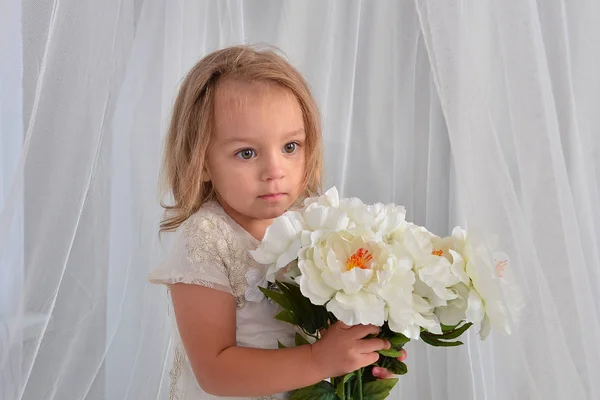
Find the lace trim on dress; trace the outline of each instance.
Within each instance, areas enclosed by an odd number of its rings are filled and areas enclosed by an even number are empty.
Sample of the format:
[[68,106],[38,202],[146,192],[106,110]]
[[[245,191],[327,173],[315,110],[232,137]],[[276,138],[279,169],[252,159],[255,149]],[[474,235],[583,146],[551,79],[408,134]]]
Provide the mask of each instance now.
[[182,400],[182,396],[178,385],[179,379],[181,375],[185,360],[185,355],[184,351],[177,346],[174,353],[174,358],[171,369],[169,373],[170,378],[169,391],[169,400]]
[[[188,237],[188,260],[193,264],[198,263],[205,264],[209,263],[227,275],[231,286],[231,293],[236,299],[237,309],[243,308],[246,303],[245,293],[248,286],[246,275],[247,271],[252,268],[262,268],[251,256],[246,248],[241,244],[232,227],[224,216],[214,214],[212,215],[198,215],[185,222],[183,229],[184,235]],[[223,264],[214,262],[219,259]]]

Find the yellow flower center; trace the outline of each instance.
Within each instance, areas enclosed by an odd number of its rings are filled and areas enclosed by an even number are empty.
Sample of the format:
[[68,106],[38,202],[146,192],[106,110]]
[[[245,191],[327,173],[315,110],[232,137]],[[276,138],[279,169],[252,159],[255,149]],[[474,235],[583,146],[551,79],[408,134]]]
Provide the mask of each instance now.
[[440,256],[440,258],[443,254],[443,250],[433,250],[432,253],[432,255]]
[[370,269],[370,263],[373,259],[373,257],[369,251],[363,248],[359,248],[348,258],[346,262],[347,270],[349,271],[355,268],[366,269]]

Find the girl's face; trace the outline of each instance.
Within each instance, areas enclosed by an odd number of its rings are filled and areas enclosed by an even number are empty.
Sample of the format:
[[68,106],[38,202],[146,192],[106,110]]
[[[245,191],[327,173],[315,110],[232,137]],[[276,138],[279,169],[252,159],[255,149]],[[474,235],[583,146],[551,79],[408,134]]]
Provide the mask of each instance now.
[[305,146],[306,135],[304,131],[303,114],[295,96],[285,88],[259,83],[228,81],[219,84],[215,98],[215,131],[212,145],[208,152],[206,179],[211,181],[225,210],[241,225],[256,237],[261,238],[271,221],[282,214],[298,199],[302,190],[305,165]]

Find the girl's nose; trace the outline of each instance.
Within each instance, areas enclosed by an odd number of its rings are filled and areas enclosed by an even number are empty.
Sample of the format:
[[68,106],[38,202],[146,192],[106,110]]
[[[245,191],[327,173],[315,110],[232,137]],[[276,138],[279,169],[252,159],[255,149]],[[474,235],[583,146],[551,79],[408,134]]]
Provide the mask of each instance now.
[[271,154],[265,158],[264,157],[264,162],[262,176],[262,180],[267,181],[280,179],[285,176],[283,165],[283,156],[279,151],[276,155],[274,151],[273,154]]

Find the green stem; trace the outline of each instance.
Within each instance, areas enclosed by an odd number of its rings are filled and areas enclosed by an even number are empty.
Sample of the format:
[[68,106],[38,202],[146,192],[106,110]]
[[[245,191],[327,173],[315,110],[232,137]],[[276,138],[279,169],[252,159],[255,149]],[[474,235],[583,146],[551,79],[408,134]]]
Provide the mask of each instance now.
[[[339,378],[335,377],[337,378],[332,378],[331,382],[335,389],[336,388],[337,388],[340,382],[339,383]],[[341,395],[341,399],[339,400],[346,400],[345,391],[346,390],[344,390]]]
[[346,382],[344,385],[344,389],[346,399],[350,400],[351,398],[351,382]]
[[362,368],[357,371],[358,392],[358,400],[363,400],[363,390],[362,379],[364,368]]

